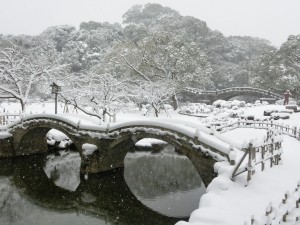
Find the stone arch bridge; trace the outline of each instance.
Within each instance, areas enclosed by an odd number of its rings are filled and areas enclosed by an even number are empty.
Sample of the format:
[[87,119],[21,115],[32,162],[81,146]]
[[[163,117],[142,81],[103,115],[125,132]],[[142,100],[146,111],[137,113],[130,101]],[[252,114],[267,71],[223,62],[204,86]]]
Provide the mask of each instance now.
[[[133,148],[136,142],[144,138],[156,138],[168,142],[189,158],[195,167],[202,179],[205,185],[209,184],[215,175],[213,170],[213,166],[216,161],[229,161],[229,156],[230,146],[213,136],[202,131],[189,128],[183,125],[165,122],[149,121],[134,121],[125,123],[98,125],[84,125],[80,123],[63,116],[42,114],[44,115],[40,115],[30,116],[1,129],[8,134],[6,138],[0,139],[0,157],[10,157],[34,154],[47,152],[48,150],[46,139],[46,134],[52,129],[56,129],[67,135],[72,141],[79,152],[82,159],[81,168],[81,173],[96,173],[111,170],[116,168],[123,167],[125,154]],[[83,149],[83,145],[88,143],[97,146],[97,150],[90,152]]]
[[201,100],[206,100],[210,102],[211,103],[219,99],[224,100],[228,100],[234,97],[239,96],[246,95],[255,96],[259,98],[272,98],[276,100],[282,99],[283,98],[281,94],[275,93],[268,90],[250,87],[229,87],[231,88],[219,89],[221,90],[208,91],[202,90],[195,88],[185,88],[184,91],[185,92],[189,94],[197,95]]

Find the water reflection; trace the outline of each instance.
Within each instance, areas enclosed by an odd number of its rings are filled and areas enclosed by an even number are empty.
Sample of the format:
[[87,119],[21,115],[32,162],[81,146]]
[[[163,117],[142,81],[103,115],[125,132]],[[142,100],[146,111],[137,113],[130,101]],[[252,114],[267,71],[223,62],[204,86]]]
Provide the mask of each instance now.
[[[128,154],[125,161],[125,171],[121,169],[110,172],[91,176],[87,179],[80,182],[79,171],[80,159],[78,154],[63,152],[56,155],[41,155],[0,160],[0,225],[7,225],[51,225],[65,225],[98,224],[126,225],[139,224],[148,225],[153,224],[162,225],[175,224],[179,219],[174,217],[186,217],[198,204],[200,195],[198,190],[201,185],[201,180],[192,178],[189,166],[185,163],[189,161],[179,156],[159,155],[152,156],[147,153]],[[189,204],[192,198],[197,205],[186,214],[182,208],[177,208],[178,205],[182,205],[185,199]]]
[[56,186],[60,187],[67,190],[74,191],[77,189],[80,183],[80,169],[81,159],[78,153],[74,152],[66,151],[63,150],[58,152],[58,155],[52,154],[47,156],[47,160],[44,167],[44,170],[48,178],[52,180]]
[[146,206],[162,214],[173,217],[188,217],[198,206],[201,195],[205,193],[206,190],[202,181],[196,170],[188,158],[184,156],[176,154],[172,146],[166,146],[163,151],[158,154],[152,154],[148,152],[128,153],[125,159],[125,167],[124,176],[127,184],[135,196]]

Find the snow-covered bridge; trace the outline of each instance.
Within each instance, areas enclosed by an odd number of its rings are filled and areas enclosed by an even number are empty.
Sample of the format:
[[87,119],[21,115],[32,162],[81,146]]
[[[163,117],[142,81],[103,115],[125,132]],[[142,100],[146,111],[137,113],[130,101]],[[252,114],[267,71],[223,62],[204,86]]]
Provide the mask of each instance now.
[[282,95],[270,91],[257,88],[249,87],[229,87],[231,88],[219,89],[221,90],[207,91],[195,88],[185,88],[184,91],[190,93],[195,94],[204,100],[208,100],[212,102],[219,99],[226,100],[228,100],[234,97],[239,96],[245,95],[261,97],[268,98],[273,98],[277,100],[282,98]]
[[0,129],[1,138],[0,143],[0,157],[9,157],[48,152],[46,134],[52,129],[56,129],[66,134],[72,141],[82,157],[81,173],[96,173],[109,170],[123,166],[124,158],[128,152],[134,147],[135,143],[144,138],[156,138],[167,142],[171,144],[189,158],[197,170],[203,181],[207,185],[214,178],[213,166],[216,161],[229,160],[230,145],[209,133],[204,127],[200,129],[184,124],[176,123],[170,120],[159,121],[155,119],[128,121],[124,123],[106,124],[97,125],[83,121],[78,118],[74,118],[66,116],[46,114],[38,114],[25,117],[10,125],[4,126]]

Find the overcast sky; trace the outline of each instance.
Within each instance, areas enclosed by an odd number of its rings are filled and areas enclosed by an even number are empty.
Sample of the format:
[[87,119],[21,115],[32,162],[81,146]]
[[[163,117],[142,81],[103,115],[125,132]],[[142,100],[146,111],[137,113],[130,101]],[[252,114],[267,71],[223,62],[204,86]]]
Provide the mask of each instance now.
[[226,36],[233,35],[254,36],[270,40],[274,45],[279,47],[287,38],[291,34],[300,34],[300,0],[0,0],[0,33],[5,34],[39,34],[49,26],[67,24],[78,27],[81,22],[93,21],[102,22],[122,22],[122,16],[133,4],[159,3],[164,6],[168,6],[178,11],[183,15],[193,16],[207,22],[208,27],[214,30],[219,30]]

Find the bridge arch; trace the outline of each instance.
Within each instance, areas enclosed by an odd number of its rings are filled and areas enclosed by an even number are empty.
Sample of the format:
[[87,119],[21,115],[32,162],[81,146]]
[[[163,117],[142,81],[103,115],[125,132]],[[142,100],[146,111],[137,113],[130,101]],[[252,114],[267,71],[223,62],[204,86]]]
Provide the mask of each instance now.
[[135,127],[135,132],[126,131],[124,132],[120,132],[118,137],[108,146],[111,150],[112,157],[119,161],[123,163],[127,153],[132,150],[137,142],[145,138],[151,138],[158,139],[164,141],[168,143],[177,149],[191,161],[206,187],[210,183],[215,176],[214,170],[213,166],[218,160],[204,153],[200,149],[196,149],[191,142],[191,138],[184,136],[178,139],[178,132],[175,136],[167,132],[166,131],[166,135],[160,135],[159,132],[165,132],[165,130],[161,129],[140,129],[140,130]]
[[277,100],[281,98],[282,96],[276,93],[274,93],[270,91],[262,89],[249,87],[231,87],[233,88],[229,88],[218,90],[217,93],[217,97],[218,95],[219,99],[228,100],[234,97],[246,95],[251,96],[262,97],[269,98],[273,98]]
[[69,124],[61,120],[57,120],[46,118],[48,119],[42,118],[35,118],[33,119],[27,119],[21,122],[22,126],[19,126],[19,124],[14,124],[11,128],[11,133],[13,134],[14,150],[14,155],[22,155],[39,153],[43,153],[48,151],[46,136],[51,129],[55,129],[63,133],[70,138],[70,139],[74,144],[77,150],[80,151],[81,149],[80,142],[78,142],[78,138],[74,135],[74,131],[75,127],[71,124]]
[[282,95],[271,91],[258,88],[248,87],[231,87],[229,88],[222,89],[216,90],[203,90],[195,88],[185,88],[184,90],[187,94],[191,94],[194,96],[196,95],[199,100],[199,98],[202,100],[207,100],[211,102],[215,101],[219,99],[224,100],[228,100],[234,97],[239,96],[248,95],[260,97],[273,98],[277,100],[282,99]]

